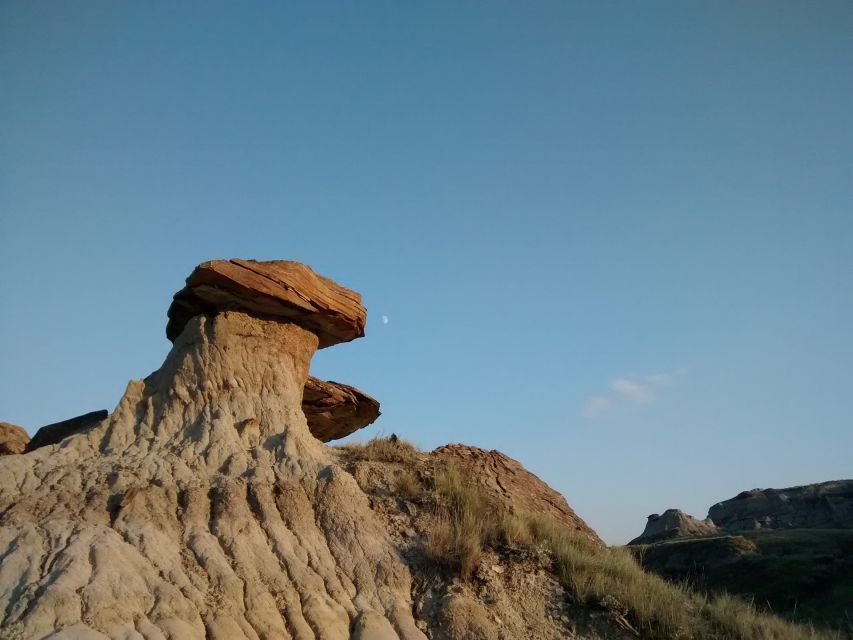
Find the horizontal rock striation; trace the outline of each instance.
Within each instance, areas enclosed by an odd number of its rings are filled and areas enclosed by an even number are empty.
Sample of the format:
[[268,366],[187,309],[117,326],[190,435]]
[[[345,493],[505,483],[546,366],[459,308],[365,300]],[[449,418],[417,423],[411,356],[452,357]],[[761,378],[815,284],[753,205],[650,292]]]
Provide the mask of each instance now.
[[741,531],[759,529],[825,528],[853,528],[853,480],[839,480],[782,489],[757,489],[743,492],[734,498],[717,503],[710,508],[709,517],[716,525],[728,531]]
[[200,264],[186,280],[186,286],[176,294],[168,311],[167,337],[174,342],[190,318],[202,314],[211,314],[226,310],[240,310],[255,316],[293,323],[309,330],[317,336],[319,349],[363,337],[366,314],[359,294],[317,274],[306,265],[290,261],[259,261],[233,259],[211,261]]
[[356,388],[348,385],[331,381],[324,381],[309,376],[303,393],[302,408],[312,435],[324,442],[342,438],[373,423],[380,415],[380,406],[378,401]]

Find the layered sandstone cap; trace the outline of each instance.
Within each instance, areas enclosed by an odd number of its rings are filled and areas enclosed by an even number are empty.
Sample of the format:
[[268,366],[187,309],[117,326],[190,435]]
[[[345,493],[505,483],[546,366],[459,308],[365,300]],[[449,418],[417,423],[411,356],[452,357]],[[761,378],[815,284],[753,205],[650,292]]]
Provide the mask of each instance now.
[[192,317],[230,310],[241,311],[260,318],[289,322],[305,328],[318,336],[320,349],[364,336],[366,313],[359,294],[317,274],[309,266],[293,261],[261,261],[232,259],[210,261],[199,264],[186,281],[186,286],[176,293],[168,312],[167,337],[174,342]]
[[302,405],[311,435],[324,442],[342,438],[373,423],[380,415],[380,406],[378,401],[355,387],[331,381],[323,381],[313,377],[309,377],[304,388]]

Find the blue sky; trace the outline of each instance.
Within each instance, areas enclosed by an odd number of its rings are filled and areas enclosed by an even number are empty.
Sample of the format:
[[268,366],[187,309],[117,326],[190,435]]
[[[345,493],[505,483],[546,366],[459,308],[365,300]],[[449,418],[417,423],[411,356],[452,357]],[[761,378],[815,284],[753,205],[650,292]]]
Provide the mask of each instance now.
[[646,515],[676,506],[702,517],[710,505],[746,489],[853,477],[853,337],[853,3],[841,2],[252,3],[6,2],[0,6],[0,419],[33,428],[93,409],[114,408],[128,381],[156,370],[169,348],[164,331],[168,301],[197,262],[213,258],[297,259],[363,294],[369,313],[366,339],[322,351],[312,363],[315,375],[355,384],[382,400],[383,417],[362,436],[395,432],[428,449],[453,440],[506,451],[555,487],[609,543],[622,543],[642,531]]

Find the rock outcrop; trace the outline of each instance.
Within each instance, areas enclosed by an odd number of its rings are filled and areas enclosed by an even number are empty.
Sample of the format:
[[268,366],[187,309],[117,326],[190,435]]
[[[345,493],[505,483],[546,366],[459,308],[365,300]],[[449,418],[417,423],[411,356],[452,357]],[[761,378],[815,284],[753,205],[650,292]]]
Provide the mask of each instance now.
[[701,521],[677,509],[668,509],[662,514],[655,514],[649,515],[644,531],[640,536],[631,541],[629,545],[647,544],[675,538],[709,535],[717,532],[718,530],[714,523],[708,519]]
[[500,542],[487,546],[472,572],[472,580],[463,580],[426,557],[430,538],[434,533],[439,504],[434,488],[437,474],[450,463],[462,472],[471,485],[487,490],[496,507],[541,517],[543,522],[562,522],[590,541],[589,553],[607,553],[596,534],[579,519],[563,499],[517,461],[497,452],[456,444],[425,452],[392,435],[386,439],[377,439],[366,445],[353,444],[330,448],[369,497],[372,509],[384,522],[389,534],[412,569],[415,618],[430,638],[437,640],[515,639],[558,640],[572,638],[628,640],[637,637],[620,629],[618,623],[602,615],[598,607],[588,612],[569,597],[554,570],[552,557],[542,546]]
[[517,461],[496,450],[488,451],[476,447],[457,444],[450,444],[433,450],[432,456],[439,462],[452,462],[465,475],[470,477],[485,488],[496,500],[508,507],[510,511],[550,517],[583,535],[598,546],[605,546],[597,534],[572,510],[563,496],[551,488]]
[[[302,408],[306,416],[309,430],[315,437],[324,442],[342,438],[373,423],[380,415],[379,402],[355,387],[331,381],[325,382],[309,376],[303,393]],[[0,455],[33,451],[41,447],[58,443],[71,435],[85,431],[109,417],[106,410],[92,412],[40,428],[31,441],[24,429],[5,423],[0,423]]]
[[4,422],[0,422],[0,455],[18,454],[23,453],[30,439],[28,433],[23,428],[13,424]]
[[728,531],[743,531],[756,529],[833,528],[853,528],[853,480],[839,480],[782,489],[757,489],[743,492],[734,498],[717,503],[710,508],[709,517],[716,525]]
[[318,349],[363,337],[366,314],[359,294],[317,274],[306,265],[291,261],[259,261],[234,259],[211,261],[200,264],[186,280],[186,286],[176,294],[168,311],[167,337],[174,342],[190,319],[201,314],[212,314],[227,310],[240,310],[257,317],[293,323],[310,331],[318,337]]
[[308,638],[372,640],[425,638],[412,619],[411,576],[357,483],[310,433],[300,403],[315,349],[362,335],[365,313],[355,294],[295,263],[207,262],[195,271],[170,310],[169,336],[175,343],[160,369],[143,380],[133,380],[109,418],[65,439],[61,446],[45,446],[25,455],[0,457],[0,628],[3,639],[205,639],[222,640]]
[[373,423],[380,415],[380,406],[378,401],[356,388],[348,385],[331,381],[324,381],[309,376],[304,389],[302,401],[302,408],[312,435],[321,441],[326,442],[342,438]]
[[66,420],[40,427],[28,444],[26,450],[33,451],[42,447],[58,443],[69,436],[78,433],[82,433],[93,427],[107,418],[109,414],[105,409],[91,412]]

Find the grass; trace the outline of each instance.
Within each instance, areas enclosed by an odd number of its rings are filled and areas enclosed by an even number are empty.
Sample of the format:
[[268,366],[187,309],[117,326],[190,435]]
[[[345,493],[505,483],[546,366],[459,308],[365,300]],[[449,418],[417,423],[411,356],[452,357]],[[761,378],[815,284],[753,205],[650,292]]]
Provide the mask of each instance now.
[[467,480],[452,465],[436,469],[434,479],[435,517],[427,538],[426,554],[437,564],[458,572],[464,578],[470,577],[486,548],[505,544],[545,548],[551,555],[555,571],[561,582],[578,603],[606,609],[625,620],[644,638],[736,640],[784,640],[821,639],[833,637],[761,612],[748,603],[729,595],[707,597],[693,592],[683,585],[673,584],[642,569],[629,550],[623,548],[603,549],[557,522],[547,518],[513,513],[493,502],[481,487]]
[[423,491],[423,486],[415,473],[409,469],[402,469],[396,475],[394,481],[394,487],[395,491],[399,496],[410,499],[420,495]]
[[[728,592],[760,603],[763,608],[784,613],[785,617],[798,622],[811,621],[829,627],[843,629],[853,638],[853,530],[800,530],[766,531],[758,530],[739,534],[688,539],[635,548],[642,565],[669,580],[688,580],[699,590],[710,593]],[[740,547],[750,553],[737,553]]]
[[397,463],[414,463],[419,450],[411,443],[395,436],[386,438],[375,438],[364,444],[352,444],[345,447],[356,459],[373,461]]

